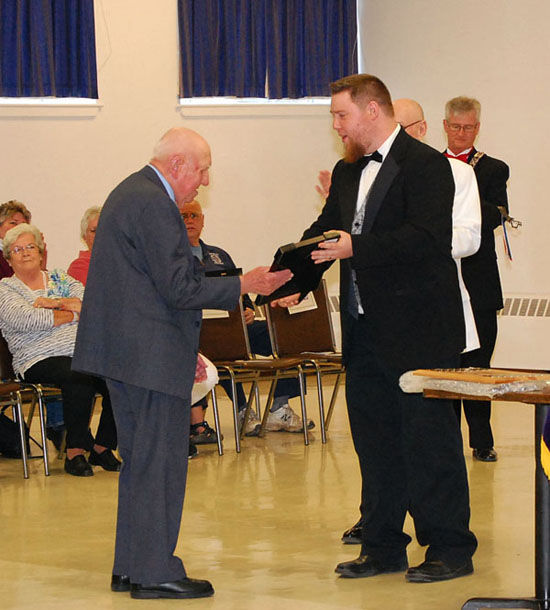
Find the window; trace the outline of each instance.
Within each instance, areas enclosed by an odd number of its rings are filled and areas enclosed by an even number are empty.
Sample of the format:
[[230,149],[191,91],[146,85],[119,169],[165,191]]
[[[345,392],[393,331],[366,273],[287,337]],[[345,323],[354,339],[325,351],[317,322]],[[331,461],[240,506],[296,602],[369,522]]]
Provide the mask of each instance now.
[[0,0],[0,96],[8,98],[38,98],[49,97],[98,98],[95,44],[94,9],[92,0]]
[[180,98],[228,97],[282,99],[314,98],[328,95],[328,83],[341,77],[357,71],[356,39],[357,35],[356,0],[178,0],[181,62]]

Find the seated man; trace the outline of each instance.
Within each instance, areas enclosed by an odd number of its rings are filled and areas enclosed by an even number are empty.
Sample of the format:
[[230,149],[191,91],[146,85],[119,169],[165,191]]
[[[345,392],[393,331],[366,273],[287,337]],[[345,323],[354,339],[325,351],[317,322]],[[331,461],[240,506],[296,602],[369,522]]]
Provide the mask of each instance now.
[[[200,205],[196,200],[179,206],[188,234],[189,240],[194,256],[202,262],[205,272],[218,271],[237,268],[229,254],[220,248],[205,244],[200,238],[204,225],[204,216]],[[303,432],[302,420],[288,404],[289,398],[300,395],[298,379],[283,379],[278,381],[275,392],[274,399],[267,422],[266,430],[272,431]],[[254,321],[255,314],[252,302],[248,295],[244,295],[243,300],[245,320],[247,324],[251,351],[255,354],[266,356],[272,355],[271,345],[266,321]],[[193,405],[191,416],[191,438],[195,444],[211,443],[216,442],[215,433],[204,420],[204,411],[207,404],[206,398]],[[251,409],[246,429],[246,436],[258,435],[260,422],[256,413]],[[246,407],[246,398],[241,384],[237,385],[237,400],[241,421]],[[230,382],[220,382],[230,397]],[[314,422],[309,420],[308,429],[314,428]]]

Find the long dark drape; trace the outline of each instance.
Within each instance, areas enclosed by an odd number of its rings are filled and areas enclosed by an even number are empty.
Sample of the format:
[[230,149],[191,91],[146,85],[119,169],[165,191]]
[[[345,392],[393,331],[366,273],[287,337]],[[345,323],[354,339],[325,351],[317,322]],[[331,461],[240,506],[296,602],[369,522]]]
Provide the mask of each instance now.
[[0,0],[0,96],[11,97],[41,97],[45,96],[98,98],[95,40],[94,7],[93,0]]
[[181,56],[181,97],[224,96],[253,97],[266,97],[266,76],[268,85],[268,98],[293,98],[328,95],[328,82],[357,71],[356,34],[356,0],[178,0]]

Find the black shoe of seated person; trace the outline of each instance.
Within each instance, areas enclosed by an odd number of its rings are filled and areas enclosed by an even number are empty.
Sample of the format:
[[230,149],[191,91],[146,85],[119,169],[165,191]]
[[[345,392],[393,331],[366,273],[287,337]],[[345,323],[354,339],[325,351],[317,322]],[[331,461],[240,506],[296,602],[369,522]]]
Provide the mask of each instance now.
[[99,453],[92,449],[89,456],[89,463],[93,465],[101,466],[104,470],[109,471],[116,472],[120,471],[121,465],[121,461],[117,459],[111,450],[107,449],[100,453]]
[[67,458],[65,460],[64,468],[67,473],[74,476],[84,477],[93,476],[93,470],[90,465],[86,460],[84,455],[80,454],[71,459]]

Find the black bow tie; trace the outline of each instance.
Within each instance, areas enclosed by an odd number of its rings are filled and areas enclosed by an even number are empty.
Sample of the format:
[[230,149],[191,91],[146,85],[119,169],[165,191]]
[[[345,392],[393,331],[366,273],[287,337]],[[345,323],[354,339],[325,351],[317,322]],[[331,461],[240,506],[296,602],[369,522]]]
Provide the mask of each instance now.
[[367,166],[370,161],[376,161],[382,164],[383,157],[377,150],[370,155],[366,155],[360,158],[355,164],[361,171]]

